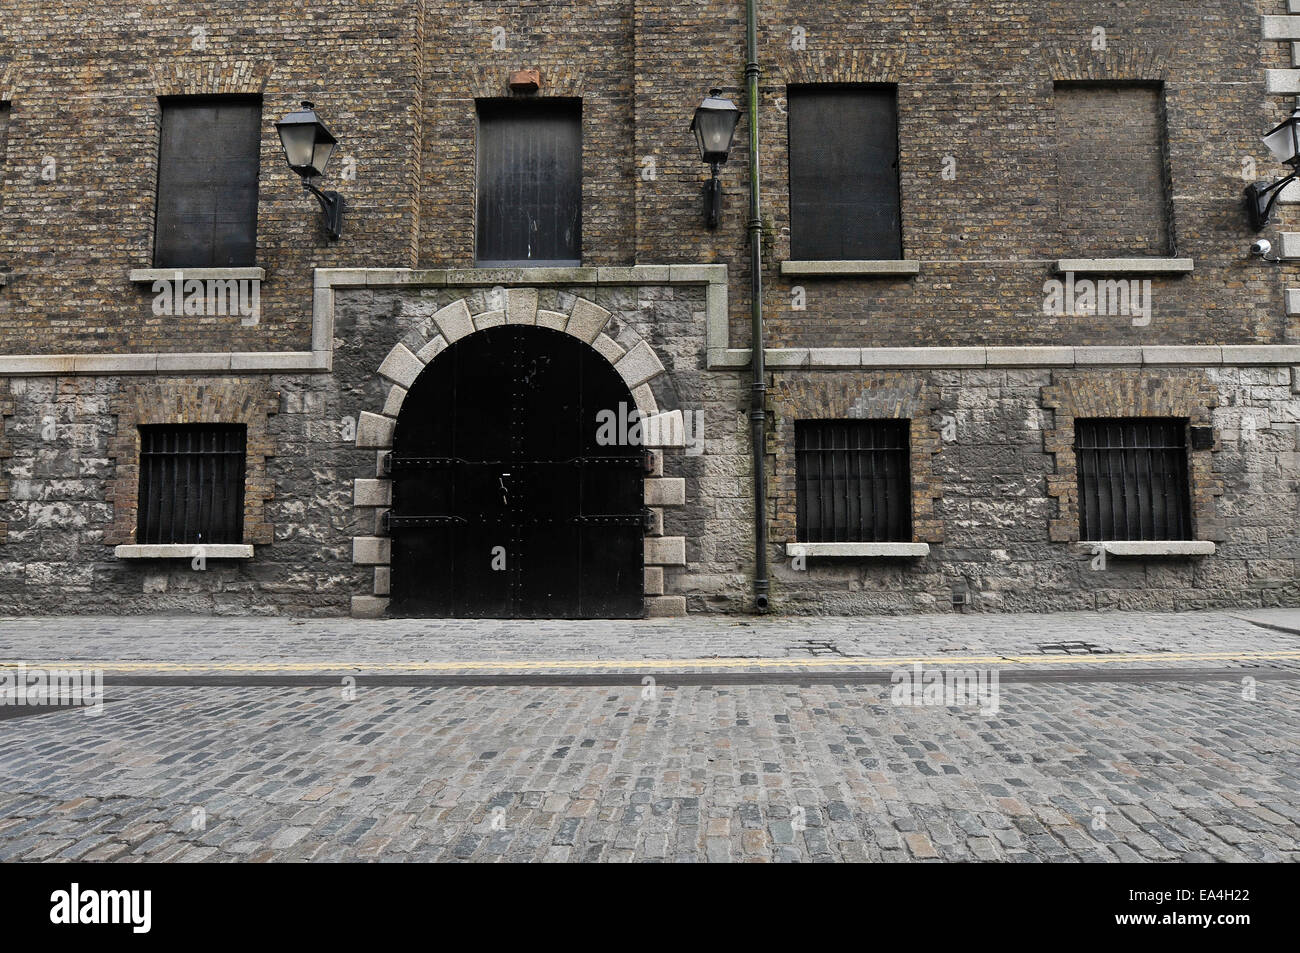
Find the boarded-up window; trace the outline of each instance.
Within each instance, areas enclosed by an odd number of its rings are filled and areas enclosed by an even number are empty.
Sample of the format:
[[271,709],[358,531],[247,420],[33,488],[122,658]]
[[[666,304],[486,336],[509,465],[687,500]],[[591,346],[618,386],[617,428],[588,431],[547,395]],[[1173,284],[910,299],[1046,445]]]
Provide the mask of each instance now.
[[795,422],[796,452],[797,533],[799,542],[908,542],[912,541],[909,420],[815,420]]
[[245,469],[246,425],[204,424],[196,425],[146,425],[140,427],[141,445],[137,541],[142,544],[221,544],[242,542]]
[[798,260],[846,260],[899,259],[902,253],[898,159],[897,98],[895,87],[801,86],[788,89],[791,238],[791,258]]
[[480,265],[579,265],[581,257],[581,102],[576,100],[535,100],[527,101],[485,100],[478,103],[479,127],[477,175],[477,260]]
[[154,260],[155,267],[238,267],[255,265],[261,107],[260,99],[247,97],[187,97],[163,99],[162,106]]
[[1162,87],[1155,84],[1088,83],[1058,83],[1055,92],[1059,209],[1064,252],[1073,257],[1163,256],[1172,253],[1163,99]]

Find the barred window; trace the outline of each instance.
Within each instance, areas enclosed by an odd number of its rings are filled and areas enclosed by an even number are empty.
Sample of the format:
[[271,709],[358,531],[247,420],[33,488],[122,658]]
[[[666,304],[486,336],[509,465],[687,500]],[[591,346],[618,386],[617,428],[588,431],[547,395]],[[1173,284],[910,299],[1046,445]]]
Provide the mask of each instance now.
[[141,447],[137,541],[143,544],[242,543],[245,467],[246,425],[199,424],[195,425],[140,425]]
[[799,542],[908,542],[912,541],[909,420],[817,420],[795,422],[796,450],[797,534]]
[[1191,540],[1191,517],[1188,461],[1186,442],[1187,420],[1171,418],[1116,418],[1076,420],[1076,455],[1082,540],[1095,541]]

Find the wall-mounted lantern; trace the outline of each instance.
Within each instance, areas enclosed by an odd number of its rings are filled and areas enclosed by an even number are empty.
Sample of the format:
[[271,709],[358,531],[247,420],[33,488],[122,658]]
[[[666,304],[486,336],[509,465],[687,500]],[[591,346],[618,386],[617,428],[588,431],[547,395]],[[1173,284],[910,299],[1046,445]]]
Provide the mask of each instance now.
[[326,230],[330,240],[338,240],[341,236],[345,201],[338,192],[322,191],[311,183],[311,178],[323,176],[330,157],[338,140],[331,134],[317,115],[311,102],[303,101],[299,110],[294,111],[276,124],[287,163],[293,171],[301,176],[304,188],[315,196],[323,211]]
[[705,187],[705,205],[707,225],[711,229],[719,226],[722,194],[718,175],[720,165],[727,161],[740,113],[737,106],[730,100],[721,98],[720,90],[714,89],[696,110],[691,124],[700,152],[701,160],[709,164],[712,172],[711,178]]
[[1285,186],[1295,180],[1300,172],[1300,106],[1290,117],[1263,137],[1263,141],[1275,159],[1291,167],[1291,174],[1273,183],[1259,182],[1253,183],[1246,188],[1247,209],[1252,228],[1257,232],[1269,224],[1271,213]]

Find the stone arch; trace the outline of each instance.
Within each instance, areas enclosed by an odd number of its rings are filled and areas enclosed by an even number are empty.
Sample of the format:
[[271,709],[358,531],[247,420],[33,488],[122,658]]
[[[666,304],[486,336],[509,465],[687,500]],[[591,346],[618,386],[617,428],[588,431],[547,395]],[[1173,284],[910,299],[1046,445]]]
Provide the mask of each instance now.
[[[498,287],[458,298],[424,320],[392,347],[376,371],[390,388],[380,412],[362,411],[356,429],[356,447],[377,450],[376,476],[354,481],[354,506],[359,510],[362,526],[374,525],[373,534],[353,537],[353,564],[374,567],[374,593],[353,598],[353,615],[380,616],[386,611],[390,577],[391,544],[384,529],[384,515],[392,503],[392,485],[383,461],[391,449],[396,422],[409,388],[428,364],[451,344],[493,326],[508,324],[534,325],[564,332],[582,341],[605,359],[624,381],[642,418],[643,445],[656,454],[653,475],[645,480],[645,502],[656,518],[646,537],[662,536],[662,507],[685,505],[684,480],[662,479],[662,459],[657,448],[685,446],[684,420],[679,409],[661,411],[650,383],[666,373],[663,364],[649,343],[626,324],[617,331],[618,341],[610,333],[612,312],[579,295],[561,312],[539,307],[539,289]],[[681,539],[669,538],[658,549],[675,552]],[[674,557],[670,564],[685,562]]]

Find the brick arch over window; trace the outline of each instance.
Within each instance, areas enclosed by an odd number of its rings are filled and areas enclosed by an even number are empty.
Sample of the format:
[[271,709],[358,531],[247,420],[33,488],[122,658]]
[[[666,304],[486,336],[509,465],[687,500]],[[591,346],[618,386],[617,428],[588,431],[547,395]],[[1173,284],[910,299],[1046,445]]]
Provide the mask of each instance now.
[[272,60],[258,60],[225,56],[210,56],[190,54],[183,58],[153,64],[149,69],[157,96],[220,95],[236,94],[243,95],[262,94],[273,66]]
[[1043,47],[1047,71],[1052,81],[1113,81],[1118,82],[1165,81],[1168,71],[1169,46],[1131,41],[1117,36],[1107,36],[1107,50],[1093,50],[1086,36],[1081,42],[1062,45],[1049,44]]
[[811,51],[798,55],[779,66],[781,81],[787,85],[798,84],[898,83],[904,72],[907,54],[905,50],[868,53],[864,51],[853,50],[848,52],[830,51]]
[[[1113,370],[1099,373],[1054,372],[1051,385],[1041,389],[1041,406],[1055,412],[1054,426],[1044,430],[1044,451],[1055,456],[1055,472],[1047,475],[1047,493],[1058,500],[1057,518],[1049,521],[1049,538],[1055,542],[1078,542],[1080,533],[1077,463],[1074,451],[1075,423],[1077,418],[1114,417],[1187,417],[1191,426],[1213,426],[1213,410],[1218,404],[1218,389],[1204,373]],[[1213,473],[1212,450],[1189,450],[1189,472],[1194,539],[1222,540],[1222,522],[1216,513],[1214,498],[1224,493],[1222,483]]]
[[117,417],[117,430],[108,447],[108,456],[115,461],[114,475],[108,486],[107,499],[113,507],[113,520],[103,537],[106,544],[135,544],[139,492],[140,426],[154,424],[243,424],[247,427],[243,539],[245,543],[272,543],[274,530],[266,516],[266,503],[274,497],[274,484],[268,472],[267,460],[275,454],[267,417],[279,411],[279,396],[266,382],[241,379],[216,378],[199,380],[169,380],[126,384],[112,401],[111,412]]
[[[473,81],[472,94],[475,98],[515,97],[522,98],[584,98],[585,84],[582,73],[559,61],[552,62],[542,56],[525,57],[527,61],[504,66],[497,65],[484,69],[475,76]],[[530,97],[513,93],[508,84],[508,75],[516,70],[534,68],[540,71],[541,85],[538,93]]]
[[897,372],[877,372],[865,376],[855,373],[818,373],[814,376],[781,377],[771,392],[775,418],[776,458],[775,462],[776,510],[772,538],[777,541],[796,542],[797,509],[795,423],[799,419],[909,419],[912,518],[913,541],[940,544],[943,540],[943,523],[935,516],[935,501],[942,496],[942,484],[934,473],[933,456],[941,450],[941,433],[934,426],[939,404],[939,393],[919,377]]
[[[390,387],[380,412],[361,412],[356,430],[356,447],[377,450],[376,476],[354,481],[354,504],[360,512],[360,526],[374,528],[374,535],[353,538],[353,564],[374,567],[374,593],[353,598],[353,615],[381,615],[386,612],[392,543],[382,532],[383,514],[391,504],[392,484],[382,465],[383,455],[391,450],[395,426],[409,388],[427,365],[452,343],[490,327],[506,324],[532,325],[562,331],[586,343],[608,361],[627,386],[642,417],[645,448],[681,447],[686,443],[681,409],[661,409],[650,383],[663,378],[665,399],[677,402],[664,367],[653,348],[626,324],[615,332],[609,311],[586,298],[576,297],[565,312],[540,308],[537,288],[504,288],[457,299],[424,320],[391,349],[377,370]],[[646,540],[647,581],[653,570],[686,564],[684,538],[662,536],[662,507],[685,505],[685,480],[662,478],[662,456],[656,456],[654,475],[645,479],[645,503],[657,518]],[[684,613],[684,598],[664,596],[647,584],[647,601],[652,615]]]
[[5,101],[10,101],[15,98],[17,81],[17,69],[13,64],[0,68],[0,102]]

